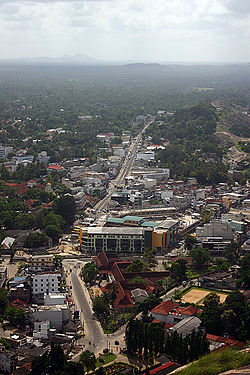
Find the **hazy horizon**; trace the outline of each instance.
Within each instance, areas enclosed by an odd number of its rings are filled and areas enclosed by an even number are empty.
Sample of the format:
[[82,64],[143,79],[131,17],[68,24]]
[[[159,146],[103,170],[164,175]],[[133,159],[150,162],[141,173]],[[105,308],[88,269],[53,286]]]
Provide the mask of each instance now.
[[133,62],[184,63],[245,63],[250,61],[250,0],[244,0],[106,0],[1,0],[0,7],[1,59],[48,57],[54,58],[66,55],[76,55],[83,54],[102,62],[114,62],[129,61]]

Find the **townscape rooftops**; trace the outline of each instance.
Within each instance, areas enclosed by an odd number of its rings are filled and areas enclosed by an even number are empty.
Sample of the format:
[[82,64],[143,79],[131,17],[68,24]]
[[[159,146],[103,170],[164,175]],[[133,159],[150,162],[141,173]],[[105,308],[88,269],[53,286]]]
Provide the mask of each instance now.
[[152,310],[151,309],[151,313],[155,313],[163,315],[166,315],[170,313],[174,308],[178,307],[178,304],[169,300],[164,302],[163,302],[157,306]]

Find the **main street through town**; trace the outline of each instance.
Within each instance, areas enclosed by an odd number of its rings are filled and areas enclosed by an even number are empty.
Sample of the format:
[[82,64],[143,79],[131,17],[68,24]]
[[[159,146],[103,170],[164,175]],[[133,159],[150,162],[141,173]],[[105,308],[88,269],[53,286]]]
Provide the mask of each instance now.
[[110,182],[108,191],[105,197],[97,203],[94,207],[95,210],[100,213],[100,212],[104,210],[111,198],[111,196],[115,189],[117,185],[122,184],[124,183],[124,179],[129,175],[133,165],[133,163],[135,159],[139,144],[142,138],[142,136],[146,129],[151,125],[154,120],[152,118],[132,142],[127,151],[125,159],[120,171],[115,180],[114,180]]

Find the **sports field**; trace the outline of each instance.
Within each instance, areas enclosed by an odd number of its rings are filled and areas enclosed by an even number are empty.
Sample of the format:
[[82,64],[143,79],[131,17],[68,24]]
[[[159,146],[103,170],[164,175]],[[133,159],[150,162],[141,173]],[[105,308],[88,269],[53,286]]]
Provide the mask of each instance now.
[[[214,291],[212,290],[208,290],[197,288],[193,287],[195,288],[192,288],[186,293],[182,296],[182,301],[185,302],[197,304],[197,303],[202,304],[202,300],[206,297],[205,296],[212,292]],[[219,296],[220,297],[220,301],[221,303],[224,302],[228,294],[215,291]]]

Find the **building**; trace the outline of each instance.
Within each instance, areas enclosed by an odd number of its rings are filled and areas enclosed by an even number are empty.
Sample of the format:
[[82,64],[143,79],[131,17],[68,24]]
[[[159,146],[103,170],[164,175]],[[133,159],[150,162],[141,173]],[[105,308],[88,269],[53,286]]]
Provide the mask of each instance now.
[[0,159],[5,159],[7,158],[9,154],[13,152],[13,147],[9,146],[6,146],[0,145]]
[[234,239],[235,231],[234,227],[230,226],[228,222],[218,221],[213,221],[213,222],[206,224],[202,227],[196,227],[196,235],[198,240],[201,244],[203,248],[208,248],[211,252],[211,254],[215,256],[220,255],[227,245]]
[[179,304],[170,300],[168,300],[161,303],[153,309],[151,310],[151,314],[153,318],[157,321],[170,324],[174,326],[177,323],[184,319],[186,319],[190,317],[191,316],[196,316],[202,311],[200,310],[194,306],[189,305],[191,306],[184,307],[177,305]]
[[0,344],[0,373],[3,374],[10,374],[14,371],[15,367],[15,355],[10,351],[5,349],[4,345],[2,344]]
[[38,295],[44,295],[44,293],[59,293],[61,290],[61,281],[62,277],[60,272],[56,271],[52,272],[45,272],[32,275],[32,292],[33,296]]
[[142,152],[138,152],[136,156],[137,160],[143,160],[148,162],[156,160],[155,159],[155,152],[153,151],[140,151]]
[[30,307],[29,312],[30,319],[31,323],[49,321],[50,323],[50,327],[56,329],[57,331],[61,331],[63,327],[63,323],[64,323],[68,322],[71,318],[71,313],[70,308],[66,305],[51,305],[53,306],[48,306]]
[[54,255],[49,255],[38,255],[30,256],[27,262],[28,264],[28,268],[30,272],[38,272],[42,271],[53,270],[55,265],[54,264]]
[[7,279],[7,267],[5,267],[1,266],[0,269],[0,287],[2,287],[6,281]]
[[6,237],[6,239],[5,237],[1,244],[1,248],[3,249],[10,250],[15,241],[15,238],[10,237]]
[[147,228],[147,229],[140,228],[124,227],[123,228],[117,227],[90,227],[81,231],[82,239],[82,250],[86,252],[92,252],[92,253],[104,251],[105,252],[134,253],[143,252],[145,248],[152,249],[152,229]]
[[46,294],[45,292],[44,297],[44,304],[45,306],[60,305],[64,305],[66,302],[66,295],[64,294],[52,293]]
[[176,332],[181,335],[184,338],[192,332],[194,331],[198,331],[199,327],[200,327],[201,321],[198,317],[194,316],[190,316],[192,317],[185,318],[170,328],[170,332]]
[[46,321],[35,321],[34,323],[33,338],[36,339],[48,339],[49,337],[49,331],[51,328],[50,321],[48,320],[44,320]]

